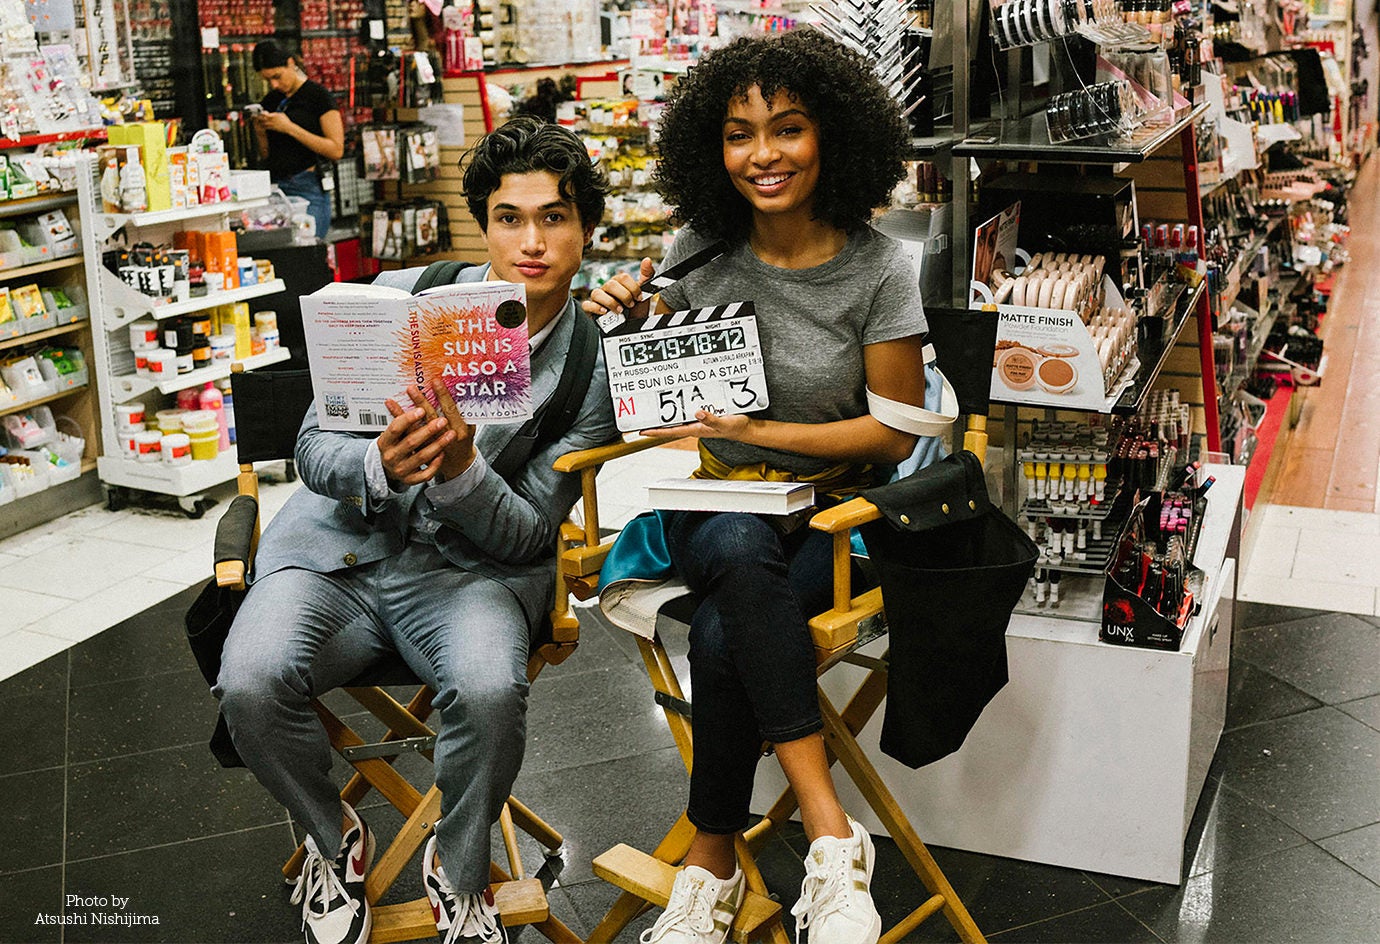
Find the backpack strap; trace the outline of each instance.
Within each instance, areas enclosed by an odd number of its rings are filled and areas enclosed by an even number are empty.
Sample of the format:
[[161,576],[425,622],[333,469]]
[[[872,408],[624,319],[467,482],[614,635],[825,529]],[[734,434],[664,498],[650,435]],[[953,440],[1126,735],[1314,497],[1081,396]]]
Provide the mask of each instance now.
[[429,264],[417,280],[412,289],[414,295],[432,287],[452,283],[461,271],[473,265],[473,263],[457,260],[443,260]]
[[587,394],[597,359],[599,344],[599,332],[593,321],[578,310],[569,348],[555,391],[542,407],[519,429],[501,452],[488,464],[505,480],[518,471],[539,448],[559,439],[573,427]]

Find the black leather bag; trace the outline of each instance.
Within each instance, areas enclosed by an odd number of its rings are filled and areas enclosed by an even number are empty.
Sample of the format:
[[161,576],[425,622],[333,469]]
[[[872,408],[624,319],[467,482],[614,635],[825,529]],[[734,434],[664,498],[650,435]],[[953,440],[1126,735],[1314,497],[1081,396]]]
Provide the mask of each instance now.
[[861,493],[880,508],[884,518],[861,527],[863,540],[879,574],[890,635],[890,666],[880,747],[890,756],[916,769],[958,750],[987,704],[1008,681],[1004,632],[1039,555],[1035,543],[989,501],[979,459],[966,450],[922,468],[904,479]]
[[[184,624],[188,642],[198,666],[209,687],[215,687],[220,671],[224,645],[246,591],[221,588],[213,576],[204,586],[185,614]],[[248,560],[251,540],[257,514],[257,504],[253,498],[241,494],[233,500],[218,525],[214,549],[215,563],[232,560]],[[220,714],[209,743],[209,748],[223,767],[244,767],[243,763],[233,745],[224,716]]]
[[[212,577],[202,589],[186,613],[184,619],[188,643],[208,686],[215,686],[220,669],[222,649],[245,592],[220,588]],[[218,714],[217,723],[209,742],[210,749],[222,767],[244,767],[243,763],[234,747],[223,714]]]

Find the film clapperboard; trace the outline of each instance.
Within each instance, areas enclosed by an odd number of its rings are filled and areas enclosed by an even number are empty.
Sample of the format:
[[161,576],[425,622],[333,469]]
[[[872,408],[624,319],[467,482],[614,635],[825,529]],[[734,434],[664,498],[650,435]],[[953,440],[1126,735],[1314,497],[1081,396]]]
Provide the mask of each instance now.
[[[696,412],[702,409],[721,414],[740,414],[765,409],[769,403],[761,347],[753,304],[745,302],[651,315],[643,319],[628,318],[613,312],[599,318],[610,390],[618,430],[625,432],[694,422]],[[661,291],[723,253],[726,245],[717,243],[652,278],[643,287]]]

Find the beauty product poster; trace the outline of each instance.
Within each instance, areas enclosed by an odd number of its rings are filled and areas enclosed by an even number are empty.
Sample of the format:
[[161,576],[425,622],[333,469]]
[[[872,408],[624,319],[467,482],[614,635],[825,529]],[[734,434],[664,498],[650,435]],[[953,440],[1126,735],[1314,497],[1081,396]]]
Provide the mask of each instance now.
[[974,265],[972,278],[995,291],[992,279],[993,272],[1008,271],[1015,263],[1021,204],[1017,201],[976,228],[974,236]]

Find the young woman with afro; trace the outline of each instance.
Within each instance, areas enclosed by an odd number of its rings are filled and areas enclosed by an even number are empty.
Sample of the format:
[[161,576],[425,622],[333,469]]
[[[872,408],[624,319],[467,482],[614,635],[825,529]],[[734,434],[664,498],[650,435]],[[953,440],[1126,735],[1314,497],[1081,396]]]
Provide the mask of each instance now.
[[[907,133],[898,107],[878,81],[869,63],[819,32],[808,30],[738,40],[705,56],[672,90],[660,127],[657,186],[684,226],[665,261],[669,267],[722,240],[725,252],[660,294],[657,312],[752,300],[755,304],[770,397],[770,408],[747,416],[699,412],[693,424],[647,434],[700,436],[698,477],[791,479],[812,482],[825,503],[872,484],[879,471],[910,456],[917,439],[869,416],[866,390],[919,407],[924,403],[922,337],[927,330],[916,275],[899,244],[871,229],[868,222],[902,176]],[[875,856],[868,833],[846,815],[835,792],[823,741],[816,691],[816,664],[806,617],[829,607],[831,558],[828,538],[799,520],[739,513],[675,512],[663,518],[672,564],[701,601],[690,628],[694,760],[687,813],[697,832],[665,911],[641,939],[646,944],[720,944],[744,895],[733,838],[747,826],[755,770],[763,742],[770,742],[797,797],[810,846],[802,892],[792,913],[813,942],[876,944],[881,922],[868,890]],[[624,274],[595,291],[584,307],[591,313],[647,314],[642,285],[654,272],[644,259],[638,275]]]

